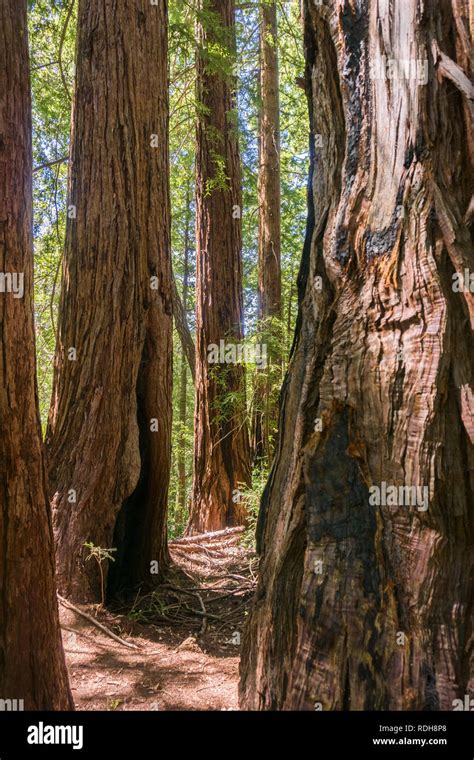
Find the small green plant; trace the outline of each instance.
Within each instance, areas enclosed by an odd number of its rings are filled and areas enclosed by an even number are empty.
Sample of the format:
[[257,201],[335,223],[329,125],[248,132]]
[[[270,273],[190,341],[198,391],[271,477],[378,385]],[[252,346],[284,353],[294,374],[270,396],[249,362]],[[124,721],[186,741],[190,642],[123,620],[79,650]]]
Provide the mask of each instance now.
[[112,699],[109,704],[109,708],[111,711],[115,711],[122,703],[122,700],[118,699]]
[[173,608],[161,595],[160,591],[154,591],[138,599],[137,597],[131,610],[127,613],[127,617],[131,622],[146,623],[150,623],[157,618],[168,618]]
[[256,540],[256,530],[261,499],[262,494],[269,474],[266,470],[257,469],[253,471],[252,480],[252,486],[245,488],[242,485],[242,499],[244,500],[247,511],[247,518],[246,529],[243,537],[242,542],[247,548],[255,548]]
[[85,542],[84,547],[90,551],[86,558],[87,561],[94,557],[99,567],[101,584],[101,606],[103,607],[105,603],[105,593],[104,574],[102,565],[105,560],[116,561],[112,554],[118,550],[115,548],[106,549],[101,547],[95,546],[93,542]]
[[148,619],[147,615],[145,611],[140,609],[134,609],[127,613],[127,618],[132,622],[142,623],[146,623]]
[[226,173],[225,158],[215,151],[211,151],[211,156],[214,167],[214,176],[207,180],[205,190],[205,197],[211,196],[214,191],[219,190],[223,192],[226,192],[230,190],[230,180]]

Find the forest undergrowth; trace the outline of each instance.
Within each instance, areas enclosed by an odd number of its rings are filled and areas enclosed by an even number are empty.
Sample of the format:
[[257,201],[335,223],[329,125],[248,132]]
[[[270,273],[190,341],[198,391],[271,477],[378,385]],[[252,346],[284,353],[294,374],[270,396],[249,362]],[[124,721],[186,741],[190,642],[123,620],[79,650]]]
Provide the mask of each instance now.
[[[238,710],[237,688],[241,635],[256,583],[257,559],[253,550],[246,545],[244,528],[232,528],[179,539],[170,543],[171,564],[164,583],[154,592],[136,595],[132,603],[118,602],[107,609],[99,605],[72,605],[66,601],[60,604],[61,625],[68,669],[76,710]],[[106,628],[99,628],[92,620]]]

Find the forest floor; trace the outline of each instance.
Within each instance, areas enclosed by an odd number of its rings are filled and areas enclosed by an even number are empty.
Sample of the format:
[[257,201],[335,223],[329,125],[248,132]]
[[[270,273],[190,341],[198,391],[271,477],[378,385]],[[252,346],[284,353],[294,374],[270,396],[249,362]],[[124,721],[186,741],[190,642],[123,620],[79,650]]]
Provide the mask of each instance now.
[[60,613],[63,639],[75,707],[81,710],[238,710],[237,684],[241,633],[256,584],[257,561],[255,553],[243,545],[243,529],[236,528],[177,540],[169,543],[173,563],[163,585],[151,594],[137,598],[131,607],[110,610],[90,605],[77,607],[122,639],[122,643],[113,639],[78,612],[61,602]]

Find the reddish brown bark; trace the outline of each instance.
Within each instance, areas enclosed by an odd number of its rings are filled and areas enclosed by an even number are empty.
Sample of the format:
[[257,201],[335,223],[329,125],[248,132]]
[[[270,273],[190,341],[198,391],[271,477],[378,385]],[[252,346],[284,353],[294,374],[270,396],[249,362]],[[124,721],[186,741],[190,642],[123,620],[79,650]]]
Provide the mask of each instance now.
[[280,210],[280,143],[277,14],[276,2],[266,2],[262,0],[260,18],[260,98],[259,121],[259,165],[258,188],[259,212],[259,315],[262,320],[274,316],[281,317],[281,276],[280,261],[281,257]]
[[260,11],[260,97],[259,120],[259,166],[258,183],[259,229],[258,266],[260,341],[267,344],[267,367],[257,372],[255,381],[253,431],[253,454],[256,462],[271,459],[278,422],[277,393],[281,371],[282,332],[281,327],[281,243],[280,220],[280,145],[277,13],[276,2],[262,0]]
[[[84,541],[106,548],[119,548],[110,579],[112,588],[153,581],[158,576],[150,574],[150,563],[156,561],[161,572],[167,560],[166,511],[170,464],[172,315],[169,227],[167,51],[167,1],[142,6],[134,0],[106,0],[97,4],[80,0],[78,10],[77,73],[73,118],[68,204],[75,207],[76,218],[68,218],[53,394],[48,435],[58,566],[58,583],[63,594],[83,601],[100,599],[98,567],[94,560],[85,562]],[[77,360],[70,360],[70,348],[77,350]]]
[[[243,642],[241,706],[259,709],[453,709],[453,701],[473,692],[472,646],[474,539],[474,395],[473,293],[453,289],[453,275],[474,269],[470,207],[474,175],[472,122],[470,112],[472,57],[467,0],[392,3],[387,0],[315,4],[307,0],[303,4],[313,151],[308,230],[299,282],[300,307],[291,367],[284,387],[281,430],[275,462],[263,500],[258,537],[263,553],[257,601]],[[387,503],[373,501],[373,490],[386,484],[396,488],[422,488],[423,499]],[[383,55],[395,61],[411,61],[419,80],[376,75]]]
[[[0,270],[3,279],[0,297],[0,557],[0,700],[23,700],[26,710],[73,710],[61,638],[54,579],[54,550],[39,415],[35,369],[35,348],[33,306],[32,181],[31,117],[26,1],[6,0],[0,4]],[[4,286],[4,275],[16,275],[14,290]]]
[[[244,375],[242,366],[234,364],[209,364],[208,359],[209,347],[223,340],[228,344],[240,342],[243,337],[241,241],[241,202],[239,154],[235,118],[235,90],[232,73],[217,69],[213,60],[216,45],[228,50],[227,62],[233,55],[235,6],[234,0],[205,0],[202,6],[207,14],[200,17],[198,27],[197,87],[196,223],[197,265],[196,312],[196,389],[194,477],[189,532],[215,530],[244,523],[245,506],[236,493],[240,484],[249,482],[249,444],[245,418]],[[237,393],[240,397],[230,405],[224,403],[227,393]]]

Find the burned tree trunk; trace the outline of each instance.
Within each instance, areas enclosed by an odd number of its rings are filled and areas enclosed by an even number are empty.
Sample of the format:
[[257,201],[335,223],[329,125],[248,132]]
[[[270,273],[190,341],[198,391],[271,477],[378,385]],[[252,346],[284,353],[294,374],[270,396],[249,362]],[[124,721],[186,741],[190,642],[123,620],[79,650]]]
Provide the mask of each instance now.
[[277,426],[277,397],[274,389],[281,371],[281,345],[283,337],[281,329],[281,308],[280,177],[279,77],[278,68],[277,11],[275,1],[262,0],[260,11],[260,72],[258,196],[259,214],[258,273],[260,340],[268,345],[268,366],[257,372],[255,384],[253,430],[253,454],[256,462],[271,459]]
[[[235,16],[235,0],[203,0],[198,16],[197,91],[196,216],[197,271],[196,304],[196,387],[194,476],[189,531],[194,533],[243,524],[246,510],[237,492],[240,484],[249,482],[249,445],[245,417],[244,367],[232,360],[232,346],[241,342],[243,335],[240,168],[235,111],[235,86],[232,68],[234,54]],[[230,363],[210,360],[210,352],[222,342],[229,348]]]
[[278,451],[263,501],[258,535],[264,558],[256,603],[245,637],[241,675],[241,706],[260,709],[453,709],[453,702],[473,690],[472,640],[474,532],[474,399],[474,302],[471,194],[473,185],[472,54],[467,0],[392,3],[387,0],[314,4],[303,2],[312,142],[308,229],[299,281],[300,309],[290,369],[285,383]]
[[26,1],[5,0],[0,5],[0,181],[0,480],[0,544],[2,554],[0,568],[0,699],[5,700],[6,709],[12,709],[9,700],[22,700],[25,710],[73,710],[60,632],[54,576],[54,549],[37,398],[33,306],[32,178],[31,117]]
[[53,394],[48,436],[60,592],[81,601],[99,599],[98,563],[85,560],[84,542],[118,550],[108,589],[155,580],[167,560],[166,533],[166,508],[170,465],[172,313],[169,229],[167,50],[167,0],[139,9],[135,0],[95,3],[80,0],[78,11],[77,75],[73,119],[67,228]]

